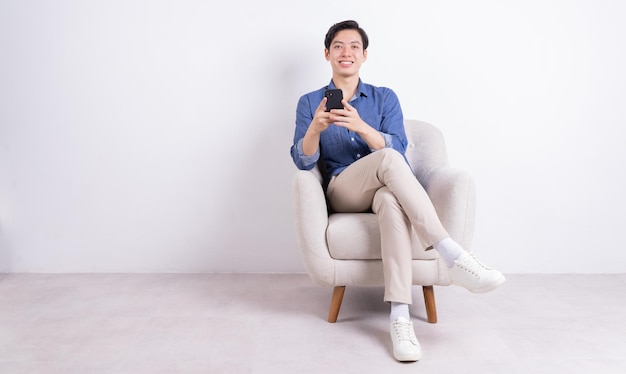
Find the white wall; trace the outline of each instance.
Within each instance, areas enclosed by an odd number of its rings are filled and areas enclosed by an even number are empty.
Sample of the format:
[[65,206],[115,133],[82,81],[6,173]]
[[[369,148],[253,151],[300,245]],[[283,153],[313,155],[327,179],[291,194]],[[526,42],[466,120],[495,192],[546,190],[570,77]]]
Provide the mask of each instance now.
[[295,169],[289,156],[297,98],[329,82],[330,70],[322,54],[324,33],[333,22],[356,18],[369,33],[372,45],[361,77],[369,83],[392,87],[399,95],[406,116],[437,124],[446,134],[452,164],[474,174],[478,190],[478,211],[474,247],[484,260],[507,272],[626,272],[626,250],[622,234],[625,227],[626,151],[623,144],[626,122],[626,46],[625,3],[616,0],[542,1],[318,1],[304,3],[284,0],[224,2],[195,0],[93,1],[4,0],[0,2],[0,272],[109,272],[302,271],[291,220],[290,182]]

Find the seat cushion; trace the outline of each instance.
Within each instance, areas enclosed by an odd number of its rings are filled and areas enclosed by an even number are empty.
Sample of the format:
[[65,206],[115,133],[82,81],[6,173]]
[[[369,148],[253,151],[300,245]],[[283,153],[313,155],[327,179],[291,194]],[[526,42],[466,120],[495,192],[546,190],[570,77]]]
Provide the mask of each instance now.
[[[381,254],[380,233],[377,216],[372,213],[336,213],[330,215],[327,231],[327,241],[330,254],[334,259],[351,260],[381,259]],[[413,259],[418,259],[429,260],[438,258],[437,252],[433,250],[429,251],[425,251],[424,247],[413,229],[411,235],[413,254]]]

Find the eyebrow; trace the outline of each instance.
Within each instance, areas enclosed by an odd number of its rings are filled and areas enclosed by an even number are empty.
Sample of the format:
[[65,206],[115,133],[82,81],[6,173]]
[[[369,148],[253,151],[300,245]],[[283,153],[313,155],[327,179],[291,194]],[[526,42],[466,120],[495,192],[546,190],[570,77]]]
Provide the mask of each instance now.
[[[349,44],[359,44],[359,45],[363,43],[359,42],[361,41],[355,40],[348,43]],[[332,44],[344,44],[344,42],[342,41],[333,41]]]

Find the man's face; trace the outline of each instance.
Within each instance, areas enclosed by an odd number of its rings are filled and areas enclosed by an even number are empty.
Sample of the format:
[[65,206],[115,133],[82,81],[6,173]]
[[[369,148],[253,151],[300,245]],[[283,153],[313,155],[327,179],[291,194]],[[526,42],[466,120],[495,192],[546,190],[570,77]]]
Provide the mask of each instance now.
[[326,58],[331,64],[334,74],[346,77],[358,74],[361,64],[367,59],[367,50],[363,50],[362,38],[357,30],[343,30],[338,32],[332,41],[329,49],[325,50],[325,54]]

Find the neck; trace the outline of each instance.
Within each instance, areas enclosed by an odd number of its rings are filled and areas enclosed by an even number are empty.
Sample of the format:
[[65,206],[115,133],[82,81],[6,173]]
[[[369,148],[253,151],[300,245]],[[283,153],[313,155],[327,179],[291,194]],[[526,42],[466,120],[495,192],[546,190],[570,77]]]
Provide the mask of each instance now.
[[343,95],[345,99],[350,100],[356,93],[358,87],[359,79],[358,75],[347,77],[333,75],[333,82],[335,86],[343,91]]

